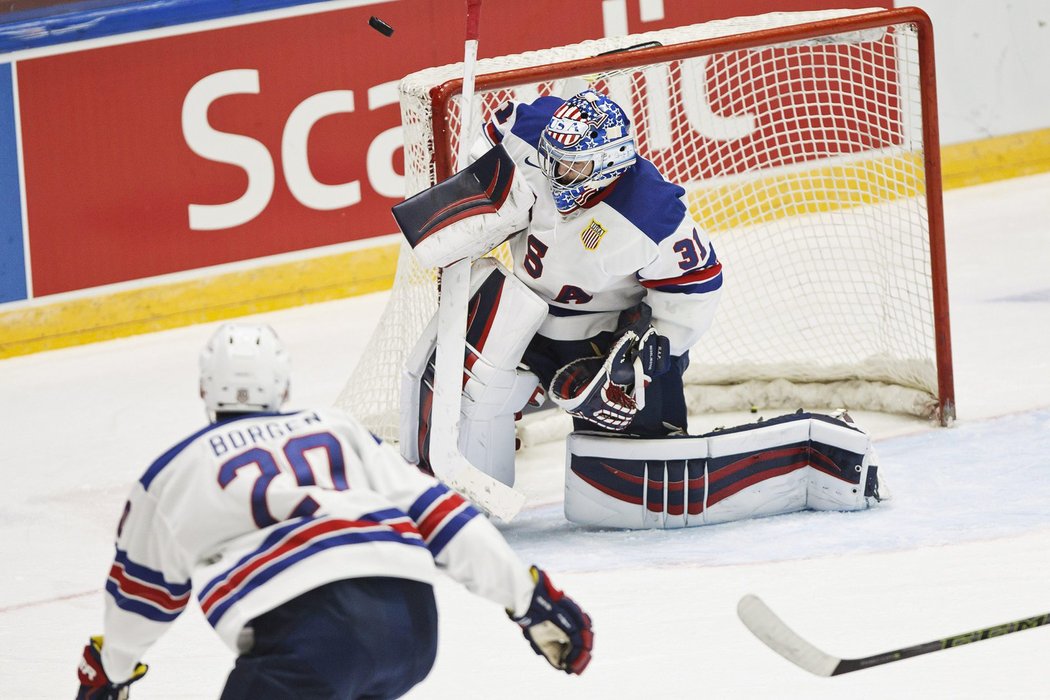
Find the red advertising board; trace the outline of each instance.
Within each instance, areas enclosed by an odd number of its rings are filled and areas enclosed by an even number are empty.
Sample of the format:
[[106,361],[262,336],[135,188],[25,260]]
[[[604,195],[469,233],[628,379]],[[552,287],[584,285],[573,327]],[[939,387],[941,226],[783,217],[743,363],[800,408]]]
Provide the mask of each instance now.
[[[18,61],[17,82],[34,297],[387,234],[397,231],[388,208],[399,199],[403,164],[395,84],[403,75],[427,66],[456,62],[462,55],[462,1],[391,2],[163,37]],[[584,3],[569,22],[540,22],[535,18],[560,16],[557,3],[537,0],[529,3],[488,3],[482,19],[482,57],[574,42],[603,35],[602,3]],[[703,21],[713,16],[695,3],[667,3],[661,20],[641,22],[638,3],[627,2],[629,30],[635,32]],[[396,28],[389,39],[368,27],[368,16],[376,14]],[[738,15],[786,8],[777,2],[752,2]],[[809,9],[842,3],[791,3]]]

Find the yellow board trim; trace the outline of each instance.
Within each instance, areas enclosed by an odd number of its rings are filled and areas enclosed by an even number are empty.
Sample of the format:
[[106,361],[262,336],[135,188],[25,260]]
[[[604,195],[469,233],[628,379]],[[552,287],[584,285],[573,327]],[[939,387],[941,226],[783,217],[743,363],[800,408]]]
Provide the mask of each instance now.
[[[393,281],[399,245],[388,245],[292,262],[261,266],[246,270],[223,273],[196,280],[165,283],[51,303],[33,304],[5,311],[0,304],[0,359],[205,322],[210,322],[390,289]],[[725,208],[723,189],[717,188],[692,195],[690,204],[700,222],[715,230],[754,215],[769,217],[787,208],[800,207],[803,213],[813,211],[813,207],[836,208],[852,204],[840,200],[804,203],[801,187],[811,191],[823,178],[859,177],[865,184],[857,204],[892,192],[900,196],[918,187],[912,164],[903,158],[877,160],[870,164],[822,168],[809,173],[778,178],[774,187],[761,194],[755,189],[745,200],[744,212]],[[942,182],[945,190],[1050,171],[1050,128],[942,147]]]
[[[799,216],[910,197],[925,192],[921,155],[912,153],[878,158],[775,175],[732,185],[698,188],[690,192],[688,198],[690,214],[706,231],[713,232],[729,230],[794,216]],[[852,186],[848,189],[836,185],[848,180]]]
[[9,357],[281,309],[389,289],[392,283],[399,248],[397,244],[220,274],[195,280],[168,283],[0,312],[0,358]]
[[1046,172],[1050,172],[1050,129],[1044,129],[941,147],[942,185],[945,190]]

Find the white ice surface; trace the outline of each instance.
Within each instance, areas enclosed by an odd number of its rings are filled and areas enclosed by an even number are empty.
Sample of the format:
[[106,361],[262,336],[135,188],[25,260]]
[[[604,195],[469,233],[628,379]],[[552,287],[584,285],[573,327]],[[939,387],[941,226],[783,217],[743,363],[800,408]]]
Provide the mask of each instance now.
[[[555,672],[533,654],[501,610],[445,579],[438,585],[442,638],[436,667],[411,698],[831,698],[1050,697],[1044,667],[1050,630],[1041,629],[830,679],[812,677],[767,650],[735,618],[735,605],[743,593],[757,593],[796,631],[832,655],[864,656],[1050,610],[1050,173],[946,193],[947,243],[958,423],[951,429],[937,429],[915,419],[859,413],[854,416],[873,433],[893,500],[872,511],[851,514],[807,513],[678,531],[616,532],[575,527],[561,517],[562,446],[541,444],[519,455],[519,484],[532,500],[520,519],[501,528],[525,560],[537,562],[591,613],[595,623],[594,661],[581,678]],[[78,653],[90,634],[101,632],[102,586],[111,559],[113,531],[129,485],[157,455],[204,423],[196,386],[196,354],[215,326],[211,324],[0,361],[0,610],[0,699],[72,697]],[[375,324],[385,295],[372,295],[258,316],[273,325],[291,349],[294,365],[291,407],[333,402]],[[193,605],[145,657],[152,670],[134,689],[134,698],[216,698],[232,660]],[[751,416],[695,416],[695,431]]]

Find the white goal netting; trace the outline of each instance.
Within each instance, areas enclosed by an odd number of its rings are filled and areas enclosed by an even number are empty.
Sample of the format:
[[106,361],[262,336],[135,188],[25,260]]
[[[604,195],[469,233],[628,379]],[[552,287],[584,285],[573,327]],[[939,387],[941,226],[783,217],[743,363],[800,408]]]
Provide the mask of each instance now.
[[[943,248],[930,243],[943,233],[931,229],[930,202],[940,205],[939,181],[927,174],[924,120],[932,118],[924,108],[918,27],[893,10],[770,13],[479,61],[472,122],[478,128],[506,99],[527,100],[546,94],[569,96],[590,84],[614,98],[630,115],[640,151],[669,179],[686,187],[692,215],[709,232],[724,268],[723,298],[713,327],[691,352],[687,392],[691,412],[740,410],[749,408],[848,407],[948,418],[952,416],[946,306],[941,321],[935,288],[943,282]],[[392,292],[376,333],[337,402],[355,414],[384,439],[397,438],[401,365],[437,306],[436,272],[419,268],[404,247]],[[400,86],[409,195],[446,176],[458,143],[463,106],[457,94],[446,102],[432,97],[432,89],[462,77],[462,64],[424,70],[406,77]],[[656,41],[660,47],[628,49]]]

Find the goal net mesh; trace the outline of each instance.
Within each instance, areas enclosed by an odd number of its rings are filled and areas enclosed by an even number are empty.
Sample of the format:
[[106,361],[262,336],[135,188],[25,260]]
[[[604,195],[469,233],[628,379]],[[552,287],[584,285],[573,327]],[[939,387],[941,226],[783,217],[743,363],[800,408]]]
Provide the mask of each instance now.
[[[831,22],[827,34],[754,45],[748,33],[820,22],[871,12],[862,10],[766,14],[578,44],[478,61],[477,91],[470,107],[474,134],[506,100],[529,101],[543,95],[569,96],[589,86],[609,95],[628,112],[640,151],[667,179],[686,187],[690,214],[709,234],[724,268],[723,296],[712,328],[691,351],[686,380],[690,412],[843,406],[934,417],[938,410],[937,354],[932,295],[930,241],[916,26],[906,23],[835,33],[842,23]],[[420,268],[403,245],[392,293],[375,333],[337,402],[385,439],[397,439],[401,366],[437,306],[437,271]],[[440,131],[435,135],[432,88],[462,77],[462,64],[427,69],[405,77],[400,86],[408,196],[440,180],[441,157],[456,153],[465,108],[459,95],[437,106]],[[629,63],[659,50],[661,58],[637,67],[610,65],[593,74],[580,73],[587,59],[612,52]],[[722,40],[716,50],[697,41],[741,36],[740,46]],[[671,45],[684,45],[681,55],[668,57]],[[657,41],[664,49],[630,48]],[[506,248],[494,252],[509,264]]]

